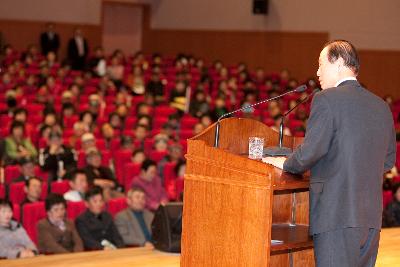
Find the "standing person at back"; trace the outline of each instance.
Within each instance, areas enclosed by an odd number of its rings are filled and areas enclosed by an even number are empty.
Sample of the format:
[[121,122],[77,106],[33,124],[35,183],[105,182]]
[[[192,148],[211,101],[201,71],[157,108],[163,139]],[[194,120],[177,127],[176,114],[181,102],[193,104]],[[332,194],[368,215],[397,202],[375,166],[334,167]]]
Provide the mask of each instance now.
[[[314,95],[311,112],[304,141],[283,164],[283,170],[294,173],[302,173],[310,169],[310,232],[313,236],[316,266],[336,266],[345,267],[362,266],[374,266],[378,251],[382,214],[382,181],[383,173],[391,169],[396,160],[396,141],[392,115],[388,106],[384,101],[361,86],[356,78],[359,71],[359,62],[357,53],[353,45],[343,39],[327,43],[320,54],[318,76],[323,91]],[[282,166],[283,159],[274,158],[269,161],[276,166]]]
[[40,34],[40,44],[42,52],[42,53],[46,57],[49,52],[53,52],[57,55],[60,44],[60,39],[58,33],[55,32],[53,23],[50,23],[46,24],[46,31]]

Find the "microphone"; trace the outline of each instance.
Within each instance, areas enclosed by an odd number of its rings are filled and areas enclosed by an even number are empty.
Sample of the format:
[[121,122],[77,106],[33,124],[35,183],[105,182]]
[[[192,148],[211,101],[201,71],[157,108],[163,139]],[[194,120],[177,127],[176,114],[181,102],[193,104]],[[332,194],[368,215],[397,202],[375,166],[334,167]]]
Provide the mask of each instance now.
[[220,121],[224,118],[240,111],[256,106],[260,104],[268,102],[282,97],[288,94],[293,93],[299,93],[303,92],[307,89],[307,85],[302,85],[292,90],[271,98],[262,100],[262,101],[254,103],[254,104],[244,106],[231,112],[226,113],[220,116],[218,119],[216,124],[215,137],[214,147],[218,148],[219,142],[219,141]]
[[293,107],[285,113],[284,114],[281,118],[279,129],[279,145],[274,147],[268,147],[264,149],[263,154],[265,156],[286,156],[292,152],[290,148],[282,146],[283,136],[283,130],[284,126],[283,125],[285,117],[300,105],[308,101],[311,96],[320,91],[320,88],[315,88],[312,93],[303,99]]

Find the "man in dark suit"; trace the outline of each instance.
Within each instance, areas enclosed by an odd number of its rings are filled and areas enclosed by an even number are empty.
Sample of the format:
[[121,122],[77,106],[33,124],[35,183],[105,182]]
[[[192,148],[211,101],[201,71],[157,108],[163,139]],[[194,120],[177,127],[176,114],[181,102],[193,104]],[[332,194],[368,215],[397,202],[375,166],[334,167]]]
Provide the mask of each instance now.
[[87,192],[85,196],[85,202],[87,209],[84,213],[77,217],[76,222],[76,228],[84,244],[85,249],[94,250],[122,248],[124,245],[123,241],[113,221],[112,217],[108,212],[104,211],[104,201],[101,188],[96,186]]
[[54,30],[54,24],[50,23],[49,22],[46,26],[46,31],[41,34],[40,37],[40,42],[42,53],[45,57],[49,52],[54,52],[57,56],[57,54],[60,44],[60,40],[59,36]]
[[[378,250],[382,211],[382,181],[383,173],[391,169],[396,160],[396,145],[393,119],[389,108],[384,101],[361,86],[356,79],[359,69],[359,60],[354,46],[347,41],[337,40],[328,43],[320,53],[318,75],[323,91],[316,94],[313,100],[304,141],[284,162],[283,170],[294,173],[302,173],[310,169],[310,232],[313,236],[316,266],[374,266]],[[283,159],[272,159],[269,163],[282,167]]]
[[72,69],[77,70],[83,70],[85,66],[87,55],[88,57],[88,46],[87,41],[84,37],[80,28],[76,28],[74,32],[74,36],[69,40],[68,45],[68,60],[71,65]]

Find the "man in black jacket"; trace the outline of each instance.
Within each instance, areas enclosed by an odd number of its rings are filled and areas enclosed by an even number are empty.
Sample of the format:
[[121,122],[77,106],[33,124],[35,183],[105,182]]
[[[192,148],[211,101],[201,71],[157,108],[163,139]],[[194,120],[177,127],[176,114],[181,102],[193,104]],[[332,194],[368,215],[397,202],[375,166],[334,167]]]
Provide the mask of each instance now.
[[120,248],[124,246],[123,241],[114,223],[111,215],[107,212],[103,211],[104,205],[104,201],[101,187],[93,187],[85,196],[85,202],[87,209],[84,213],[77,217],[76,222],[75,220],[77,230],[84,244],[85,249],[91,250],[95,250]]
[[60,133],[56,132],[51,132],[49,136],[48,142],[48,146],[45,148],[40,150],[39,159],[39,164],[44,171],[49,171],[49,181],[54,181],[58,179],[62,179],[66,173],[71,171],[76,168],[76,162],[75,155],[74,151],[70,148],[62,144],[62,138]]
[[46,31],[41,34],[40,37],[40,42],[42,53],[45,57],[49,52],[54,52],[57,56],[57,54],[60,44],[60,40],[59,36],[54,30],[54,24],[50,23],[49,22],[46,26]]

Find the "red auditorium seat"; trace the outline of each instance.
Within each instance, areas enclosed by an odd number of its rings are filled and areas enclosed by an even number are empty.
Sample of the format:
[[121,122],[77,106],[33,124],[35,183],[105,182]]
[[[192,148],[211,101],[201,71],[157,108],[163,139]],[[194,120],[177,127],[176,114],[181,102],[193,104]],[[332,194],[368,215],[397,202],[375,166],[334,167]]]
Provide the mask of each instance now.
[[74,202],[68,201],[67,204],[67,218],[72,219],[70,220],[75,220],[76,218],[77,217],[86,210],[86,206],[84,201]]
[[[18,183],[14,183],[10,184],[9,189],[9,200],[13,203],[15,203],[20,204],[25,198],[26,197],[26,193],[24,191],[25,182],[18,182]],[[47,184],[48,183],[44,182],[42,184],[42,190],[41,199],[43,200],[46,198],[47,194]]]
[[22,223],[27,233],[34,243],[35,242],[37,245],[37,231],[36,226],[38,221],[46,217],[46,214],[44,202],[36,202],[38,203],[25,204],[23,207],[23,212]]
[[175,188],[175,181],[176,177],[174,169],[176,165],[177,164],[170,162],[169,162],[165,164],[163,172],[164,176],[164,187],[170,200],[175,200],[177,196]]
[[113,217],[119,212],[124,209],[128,207],[127,206],[126,198],[122,197],[124,198],[120,198],[110,199],[107,204],[107,209]]
[[154,115],[157,116],[162,116],[167,117],[172,114],[176,113],[176,109],[172,107],[168,106],[156,106],[154,110]]
[[151,152],[150,150],[149,157],[150,159],[158,163],[160,161],[167,155],[168,155],[168,151],[158,151],[152,150]]
[[180,132],[180,139],[181,139],[185,140],[190,138],[194,136],[193,129],[186,129],[188,130],[182,129]]
[[65,180],[63,181],[56,181],[51,183],[51,192],[56,194],[63,195],[68,191],[69,191],[70,187],[69,185],[69,181]]
[[137,118],[132,116],[130,117],[128,117],[125,122],[125,129],[132,129],[134,128],[137,121]]
[[7,165],[4,170],[5,180],[5,184],[11,184],[12,181],[20,175],[20,166],[18,165]]
[[13,218],[18,222],[20,222],[21,216],[21,209],[19,204],[14,203],[13,205],[12,203],[13,207]]
[[36,176],[42,179],[43,182],[47,182],[49,174],[48,172],[41,169],[40,166],[36,165],[34,171]]
[[166,116],[165,113],[155,113],[158,115],[155,115],[153,122],[153,129],[161,129],[163,125],[167,123],[168,121],[168,117],[164,117]]
[[393,198],[393,194],[391,190],[387,190],[389,191],[383,191],[383,208],[385,209],[390,202],[392,202]]
[[134,177],[139,175],[141,170],[141,164],[133,163],[130,162],[130,163],[125,164],[125,169],[124,167],[125,172],[124,179],[124,185],[125,191],[128,191],[131,186],[132,182]]
[[63,120],[63,124],[66,129],[72,129],[74,124],[79,120],[79,119],[78,115],[74,115],[70,117],[64,117]]
[[131,160],[132,155],[132,151],[128,149],[124,149],[126,150],[117,150],[114,155],[114,159],[115,173],[117,179],[120,184],[123,185],[124,183],[123,179],[125,170],[124,168],[125,164],[129,163]]
[[3,199],[4,199],[6,194],[5,193],[5,188],[4,184],[0,184],[0,198]]

